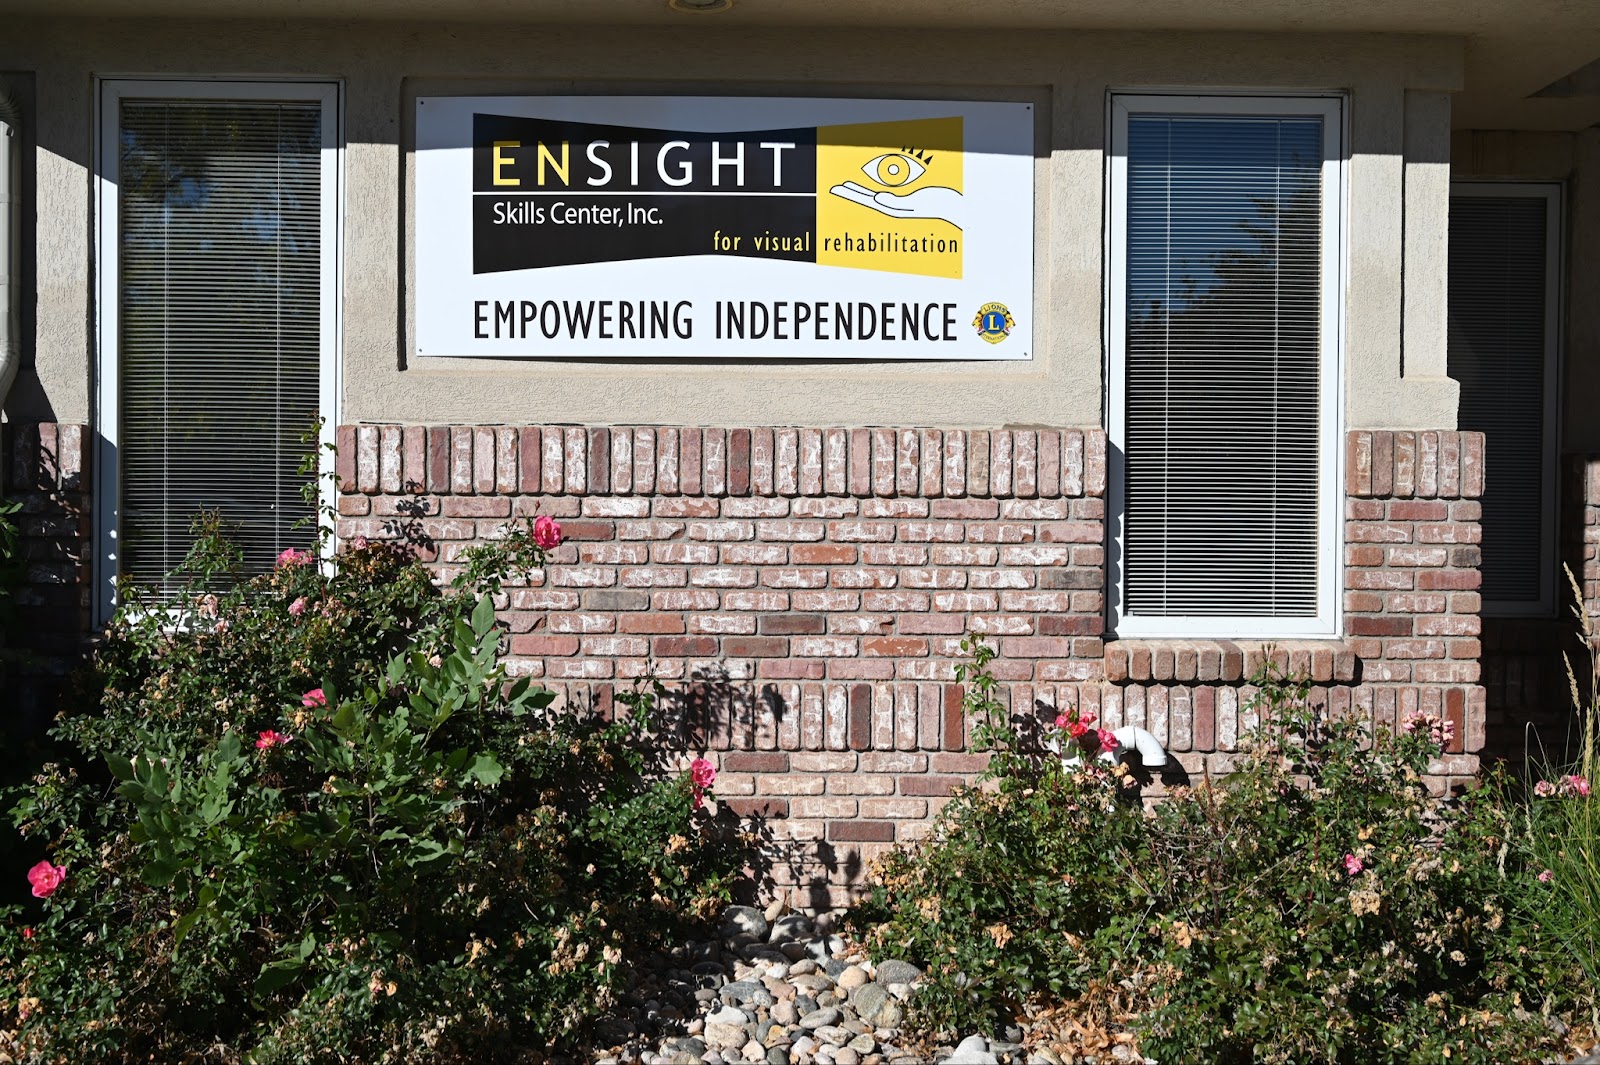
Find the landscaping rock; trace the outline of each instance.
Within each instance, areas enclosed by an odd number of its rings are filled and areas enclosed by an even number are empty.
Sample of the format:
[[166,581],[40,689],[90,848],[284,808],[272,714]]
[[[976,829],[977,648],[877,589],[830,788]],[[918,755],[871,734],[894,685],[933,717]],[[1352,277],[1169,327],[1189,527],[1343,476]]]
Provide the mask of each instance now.
[[897,983],[911,984],[922,976],[921,970],[909,963],[898,960],[885,960],[877,964],[874,973],[874,978],[877,982],[887,985]]
[[769,923],[762,911],[746,906],[731,906],[724,912],[719,932],[724,939],[742,935],[749,935],[758,940],[765,938],[769,932]]
[[960,1042],[951,1056],[945,1059],[945,1065],[998,1065],[998,1058],[989,1051],[988,1042],[981,1036],[973,1034]]
[[802,914],[789,914],[779,919],[771,925],[768,941],[774,945],[807,938],[813,934],[812,922]]

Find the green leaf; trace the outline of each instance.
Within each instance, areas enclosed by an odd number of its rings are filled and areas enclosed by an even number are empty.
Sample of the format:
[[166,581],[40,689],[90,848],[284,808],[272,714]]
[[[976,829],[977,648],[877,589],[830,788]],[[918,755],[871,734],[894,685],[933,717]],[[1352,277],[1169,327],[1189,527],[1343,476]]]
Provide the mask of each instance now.
[[298,978],[305,966],[305,962],[297,958],[278,960],[264,965],[254,985],[254,994],[259,997],[269,995],[291,983]]
[[158,858],[147,864],[141,872],[141,879],[147,884],[153,887],[160,887],[170,885],[175,878],[181,867],[170,861]]
[[122,781],[132,781],[134,777],[133,765],[129,759],[117,753],[107,753],[105,759],[107,764],[114,777]]
[[466,770],[466,778],[484,787],[492,788],[498,785],[505,775],[506,771],[503,765],[489,753],[481,753],[474,757]]

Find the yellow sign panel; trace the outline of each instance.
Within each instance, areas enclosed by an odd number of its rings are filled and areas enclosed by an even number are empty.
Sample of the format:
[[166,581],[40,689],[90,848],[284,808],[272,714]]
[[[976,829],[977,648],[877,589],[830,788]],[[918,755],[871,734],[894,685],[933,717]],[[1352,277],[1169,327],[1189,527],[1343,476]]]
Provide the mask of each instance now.
[[963,120],[960,116],[817,127],[817,233],[816,262],[820,264],[946,278],[961,278],[964,210],[963,161]]

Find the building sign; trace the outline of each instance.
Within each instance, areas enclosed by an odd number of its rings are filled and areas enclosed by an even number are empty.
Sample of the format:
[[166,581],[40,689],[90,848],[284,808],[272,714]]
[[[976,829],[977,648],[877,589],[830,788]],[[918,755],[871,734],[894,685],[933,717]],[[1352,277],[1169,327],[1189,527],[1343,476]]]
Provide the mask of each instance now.
[[659,97],[425,97],[417,100],[415,309],[417,353],[423,356],[1027,360],[1033,345],[1033,111],[1030,104],[973,102]]

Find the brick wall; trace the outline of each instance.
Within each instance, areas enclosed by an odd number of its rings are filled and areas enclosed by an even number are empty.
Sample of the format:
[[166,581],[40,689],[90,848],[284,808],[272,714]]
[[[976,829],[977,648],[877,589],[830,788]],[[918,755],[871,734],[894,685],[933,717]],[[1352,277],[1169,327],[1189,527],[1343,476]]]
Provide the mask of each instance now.
[[1105,436],[1099,431],[946,431],[917,429],[720,429],[360,426],[340,429],[341,535],[390,536],[402,527],[426,538],[441,568],[512,515],[549,514],[561,520],[567,540],[534,586],[510,591],[506,613],[513,667],[576,700],[606,703],[618,687],[651,670],[681,692],[685,747],[722,752],[718,791],[740,811],[766,813],[809,849],[810,871],[801,874],[823,904],[881,848],[919,836],[951,787],[981,765],[968,753],[954,674],[960,638],[969,628],[992,635],[1003,657],[995,664],[1014,705],[1098,703],[1103,666]]
[[[1554,615],[1547,618],[1485,618],[1482,666],[1487,697],[1487,754],[1517,764],[1529,757],[1564,758],[1568,742],[1577,738],[1571,707],[1570,684],[1562,654],[1583,655],[1572,610],[1574,602],[1571,588],[1563,573],[1556,578]],[[1560,496],[1560,559],[1578,580],[1586,611],[1595,627],[1600,629],[1600,456],[1570,455],[1564,457]],[[1580,657],[1573,658],[1581,681],[1586,675]]]
[[81,655],[89,628],[89,590],[91,550],[89,455],[90,431],[83,425],[47,423],[5,423],[0,464],[5,499],[23,504],[16,519],[21,535],[21,553],[26,565],[22,586],[15,593],[16,626],[6,639],[9,649],[27,652],[28,659],[11,667],[5,685],[11,705],[8,720],[13,736],[30,734],[44,728],[55,711],[54,701],[64,674]]
[[[810,850],[811,867],[793,878],[823,901],[838,896],[884,846],[919,837],[950,788],[982,765],[968,752],[954,672],[963,631],[990,634],[1002,655],[994,664],[1010,706],[1048,716],[1070,704],[1095,709],[1109,725],[1138,724],[1157,734],[1189,772],[1226,771],[1250,722],[1248,678],[1268,648],[1257,641],[1103,641],[1105,438],[1099,430],[733,429],[346,426],[339,430],[341,535],[420,535],[434,565],[447,570],[464,547],[515,515],[552,514],[569,538],[533,586],[511,590],[506,607],[513,667],[576,700],[604,705],[631,679],[653,671],[678,691],[683,746],[721,758],[718,790],[743,812],[761,812]],[[1440,785],[1471,775],[1482,740],[1483,694],[1478,678],[1477,557],[1483,438],[1473,433],[1351,433],[1348,442],[1346,639],[1277,644],[1282,665],[1307,671],[1330,706],[1392,725],[1420,709],[1449,715],[1458,725],[1457,749],[1435,767]]]

